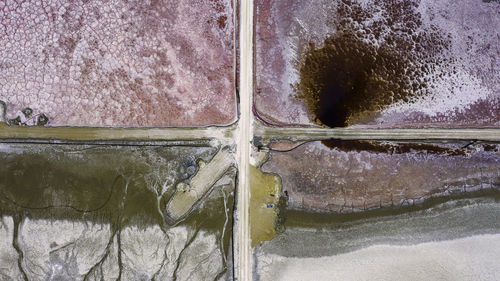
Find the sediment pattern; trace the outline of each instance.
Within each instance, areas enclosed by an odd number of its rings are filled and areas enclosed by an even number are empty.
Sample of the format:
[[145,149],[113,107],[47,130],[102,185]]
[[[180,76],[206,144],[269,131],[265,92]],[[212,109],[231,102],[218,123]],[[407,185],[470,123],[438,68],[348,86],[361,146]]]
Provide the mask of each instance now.
[[288,152],[272,151],[270,160],[263,167],[264,171],[276,173],[282,177],[283,189],[289,197],[288,207],[294,209],[314,210],[336,212],[350,212],[390,206],[401,206],[417,204],[432,197],[483,189],[498,189],[500,185],[500,157],[498,145],[478,144],[423,144],[384,142],[340,141],[325,141],[328,147],[318,141],[304,144]]
[[332,127],[357,126],[380,127],[429,127],[498,126],[500,122],[500,85],[497,78],[500,74],[499,55],[498,11],[500,7],[497,3],[454,1],[437,2],[424,0],[378,1],[373,2],[344,0],[334,1],[311,0],[307,1],[262,1],[257,1],[256,46],[256,80],[255,111],[263,121],[277,125],[322,125]]
[[192,177],[197,172],[196,159],[209,162],[218,149],[210,147],[171,146],[132,147],[81,145],[48,145],[0,144],[0,237],[2,264],[0,271],[0,279],[8,280],[217,280],[224,276],[230,278],[232,273],[230,257],[231,253],[232,213],[235,172],[231,171],[222,176],[200,205],[196,205],[185,220],[175,225],[170,225],[165,218],[166,203],[174,192],[176,184]]

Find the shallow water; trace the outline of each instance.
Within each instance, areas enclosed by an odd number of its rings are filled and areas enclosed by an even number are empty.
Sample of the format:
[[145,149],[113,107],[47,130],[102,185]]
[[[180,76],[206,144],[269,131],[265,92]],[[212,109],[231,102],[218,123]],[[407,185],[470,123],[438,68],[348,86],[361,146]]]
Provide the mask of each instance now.
[[193,176],[198,171],[197,160],[209,162],[218,149],[203,144],[181,143],[148,146],[11,144],[3,143],[0,147],[0,214],[2,221],[0,239],[6,242],[0,253],[6,257],[2,263],[11,266],[0,269],[2,280],[16,279],[43,280],[97,280],[110,278],[126,280],[164,280],[168,279],[187,280],[191,278],[212,279],[230,275],[233,196],[236,172],[233,168],[217,182],[209,194],[185,220],[176,225],[169,225],[164,217],[166,203],[173,194],[176,184]]

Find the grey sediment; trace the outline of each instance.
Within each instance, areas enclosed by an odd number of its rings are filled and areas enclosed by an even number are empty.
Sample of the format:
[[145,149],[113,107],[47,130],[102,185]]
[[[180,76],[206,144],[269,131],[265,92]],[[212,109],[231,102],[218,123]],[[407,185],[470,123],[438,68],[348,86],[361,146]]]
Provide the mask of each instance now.
[[500,229],[500,187],[484,190],[455,194],[448,196],[427,199],[421,204],[402,207],[389,207],[349,214],[329,213],[320,213],[308,211],[287,210],[287,219],[285,223],[285,231],[271,241],[263,243],[256,251],[257,256],[260,252],[291,257],[315,257],[340,254],[379,244],[402,245],[411,245],[425,242],[457,239],[474,235],[497,233]]

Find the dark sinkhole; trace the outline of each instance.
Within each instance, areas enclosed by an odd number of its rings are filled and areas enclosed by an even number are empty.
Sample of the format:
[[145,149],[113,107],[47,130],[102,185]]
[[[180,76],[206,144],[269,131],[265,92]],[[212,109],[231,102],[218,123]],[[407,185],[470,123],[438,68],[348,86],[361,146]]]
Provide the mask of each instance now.
[[[380,111],[397,102],[412,102],[417,97],[430,94],[429,89],[434,82],[432,77],[437,65],[444,67],[449,61],[444,54],[450,43],[438,28],[420,26],[420,16],[411,6],[397,11],[402,17],[390,15],[379,21],[369,20],[369,13],[363,16],[352,13],[352,9],[340,10],[338,17],[348,19],[338,21],[337,32],[324,39],[320,46],[310,42],[301,55],[301,62],[299,68],[299,82],[295,85],[296,97],[304,103],[311,117],[317,124],[332,127],[345,127],[353,124],[373,121]],[[408,25],[408,18],[415,24]],[[352,24],[353,20],[357,22],[357,26]]]
[[349,125],[353,118],[362,118],[362,115],[379,110],[396,101],[407,100],[414,94],[411,84],[405,76],[407,72],[408,58],[386,45],[378,48],[374,47],[360,39],[353,33],[341,33],[325,39],[324,44],[318,48],[311,44],[304,57],[300,70],[300,81],[297,86],[298,98],[303,100],[311,114],[317,123],[331,127],[344,127]]

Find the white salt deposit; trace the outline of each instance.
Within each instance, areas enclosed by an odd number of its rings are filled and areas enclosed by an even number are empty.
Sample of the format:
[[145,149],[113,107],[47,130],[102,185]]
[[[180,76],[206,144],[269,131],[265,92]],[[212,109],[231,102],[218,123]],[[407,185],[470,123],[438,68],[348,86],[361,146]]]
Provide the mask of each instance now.
[[449,241],[424,243],[410,246],[379,245],[366,248],[349,253],[332,256],[312,258],[289,258],[276,255],[267,255],[260,257],[257,267],[257,272],[261,280],[284,280],[288,281],[299,280],[354,280],[358,281],[365,280],[382,280],[386,281],[395,280],[399,281],[408,280],[500,280],[500,268],[498,262],[500,258],[500,234],[493,235],[481,235]]

